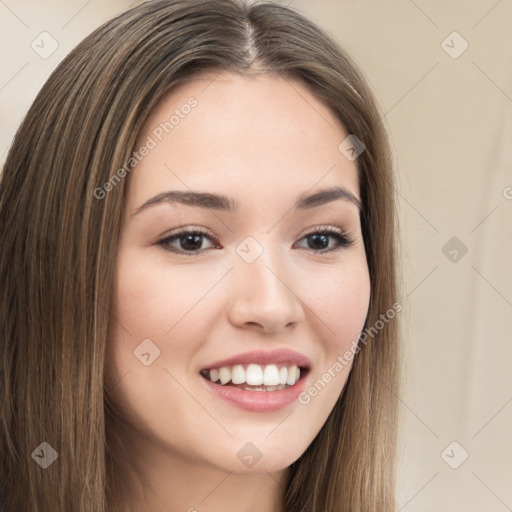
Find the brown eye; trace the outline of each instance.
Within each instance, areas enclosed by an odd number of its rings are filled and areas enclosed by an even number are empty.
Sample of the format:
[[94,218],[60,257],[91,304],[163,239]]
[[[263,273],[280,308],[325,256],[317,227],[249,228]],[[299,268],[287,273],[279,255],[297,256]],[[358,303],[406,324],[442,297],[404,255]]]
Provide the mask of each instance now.
[[[348,247],[353,244],[353,240],[343,230],[336,228],[326,228],[328,229],[321,228],[306,234],[301,240],[307,239],[307,248],[319,253],[320,254],[337,250]],[[330,247],[329,242],[333,237],[336,241],[334,245]]]
[[215,242],[213,246],[219,248],[217,240],[210,234],[201,230],[196,229],[194,230],[184,230],[166,237],[158,242],[156,243],[168,251],[188,255],[196,255],[201,253],[206,250],[203,246],[204,239],[206,238]]

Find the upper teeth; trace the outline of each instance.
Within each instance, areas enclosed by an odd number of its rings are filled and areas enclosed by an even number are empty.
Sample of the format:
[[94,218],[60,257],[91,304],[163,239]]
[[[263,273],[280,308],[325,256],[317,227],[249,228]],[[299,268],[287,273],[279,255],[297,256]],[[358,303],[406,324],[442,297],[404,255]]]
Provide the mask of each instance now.
[[256,364],[249,364],[246,368],[242,365],[235,365],[231,367],[222,367],[218,369],[212,369],[204,373],[212,382],[216,382],[220,379],[221,384],[224,385],[231,381],[234,384],[262,385],[268,386],[289,385],[293,385],[300,379],[300,368],[296,365],[284,366],[279,368],[273,364],[263,366]]

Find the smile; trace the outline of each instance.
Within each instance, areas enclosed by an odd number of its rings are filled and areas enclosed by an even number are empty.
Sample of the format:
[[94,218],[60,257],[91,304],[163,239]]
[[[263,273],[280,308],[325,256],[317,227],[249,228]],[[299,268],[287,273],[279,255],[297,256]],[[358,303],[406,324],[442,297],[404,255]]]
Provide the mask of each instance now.
[[220,382],[220,385],[235,387],[251,391],[278,391],[287,388],[296,384],[300,378],[301,372],[300,367],[294,364],[289,365],[275,364],[262,365],[252,363],[244,365],[240,364],[202,371],[201,374],[212,382],[216,383]]

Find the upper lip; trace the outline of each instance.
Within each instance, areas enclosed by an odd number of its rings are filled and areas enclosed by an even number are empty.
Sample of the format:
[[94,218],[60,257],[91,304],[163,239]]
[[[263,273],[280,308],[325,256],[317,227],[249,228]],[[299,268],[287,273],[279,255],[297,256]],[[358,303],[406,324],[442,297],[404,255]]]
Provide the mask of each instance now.
[[310,364],[310,360],[305,356],[297,352],[287,349],[275,349],[277,350],[267,351],[255,350],[242,353],[229,358],[216,361],[204,367],[202,370],[214,369],[223,367],[232,366],[238,364],[248,364],[253,363],[262,365],[273,364],[294,364],[300,367],[309,368]]

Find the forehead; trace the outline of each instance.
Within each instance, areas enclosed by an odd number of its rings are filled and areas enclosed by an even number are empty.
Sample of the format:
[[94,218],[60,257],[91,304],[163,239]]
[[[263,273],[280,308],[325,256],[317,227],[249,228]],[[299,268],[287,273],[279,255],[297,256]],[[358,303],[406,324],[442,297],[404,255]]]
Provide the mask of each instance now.
[[146,145],[152,147],[131,173],[128,197],[133,206],[166,189],[231,191],[235,194],[245,194],[246,199],[260,200],[278,191],[282,194],[289,192],[293,198],[316,185],[320,188],[342,185],[358,197],[357,165],[342,154],[337,146],[349,135],[334,113],[304,85],[296,80],[286,79],[274,73],[265,73],[249,77],[223,72],[201,75],[180,84],[163,97],[151,113],[137,140],[136,149]]

